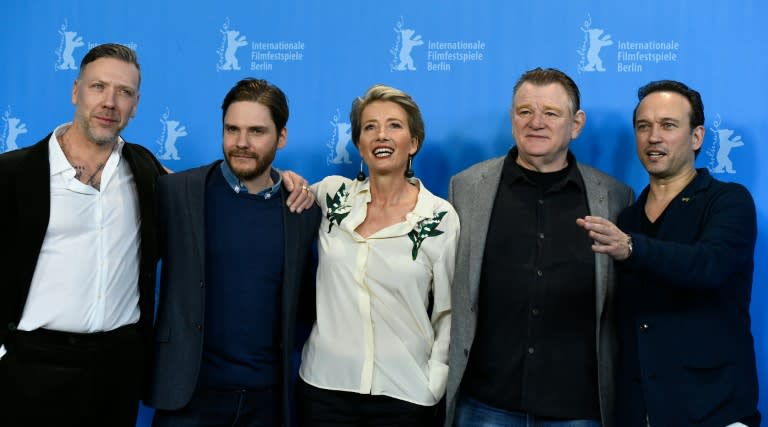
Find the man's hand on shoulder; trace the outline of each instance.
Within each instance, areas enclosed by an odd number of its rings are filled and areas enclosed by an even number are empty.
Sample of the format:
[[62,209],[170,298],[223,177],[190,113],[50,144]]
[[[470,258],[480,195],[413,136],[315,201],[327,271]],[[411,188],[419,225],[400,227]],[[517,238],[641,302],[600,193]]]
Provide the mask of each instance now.
[[310,208],[315,202],[315,197],[308,185],[308,181],[301,176],[292,171],[287,170],[281,172],[284,186],[290,193],[286,202],[290,212],[299,213]]

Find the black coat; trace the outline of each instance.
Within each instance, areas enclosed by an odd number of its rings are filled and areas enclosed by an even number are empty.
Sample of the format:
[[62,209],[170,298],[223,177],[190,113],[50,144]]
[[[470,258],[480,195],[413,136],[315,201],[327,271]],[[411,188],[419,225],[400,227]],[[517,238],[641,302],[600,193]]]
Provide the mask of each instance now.
[[[220,160],[209,165],[166,176],[159,180],[159,205],[160,249],[162,261],[161,279],[154,348],[154,370],[150,391],[144,402],[158,409],[169,410],[180,409],[190,401],[197,384],[203,353],[205,302],[205,192],[207,180],[220,165]],[[320,219],[320,211],[317,205],[299,214],[290,213],[283,204],[284,238],[284,272],[281,296],[280,319],[280,334],[281,364],[280,368],[281,414],[282,425],[292,425],[293,384],[295,376],[296,327],[297,317],[302,316],[309,325],[314,318],[314,271],[313,243],[317,236]],[[268,244],[268,242],[254,242],[254,244]],[[288,195],[282,188],[284,199]]]
[[[50,192],[49,135],[32,146],[0,155],[0,257],[0,346],[4,343],[9,332],[15,330],[21,318],[39,255],[48,225],[50,213]],[[141,220],[141,256],[138,282],[140,315],[139,326],[148,353],[151,346],[156,268],[158,257],[156,238],[156,179],[165,172],[162,166],[148,150],[140,145],[125,143],[121,155],[128,162],[135,181]]]

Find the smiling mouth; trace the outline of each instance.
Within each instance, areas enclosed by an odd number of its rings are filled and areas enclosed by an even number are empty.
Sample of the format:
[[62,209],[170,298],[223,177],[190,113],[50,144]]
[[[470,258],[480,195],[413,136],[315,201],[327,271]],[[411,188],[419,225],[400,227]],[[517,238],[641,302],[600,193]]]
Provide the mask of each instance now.
[[377,158],[383,158],[391,156],[394,152],[394,150],[390,148],[385,148],[381,147],[383,148],[378,148],[373,151],[374,156]]
[[656,160],[661,158],[665,156],[667,154],[657,151],[650,151],[646,153],[646,154],[649,159]]

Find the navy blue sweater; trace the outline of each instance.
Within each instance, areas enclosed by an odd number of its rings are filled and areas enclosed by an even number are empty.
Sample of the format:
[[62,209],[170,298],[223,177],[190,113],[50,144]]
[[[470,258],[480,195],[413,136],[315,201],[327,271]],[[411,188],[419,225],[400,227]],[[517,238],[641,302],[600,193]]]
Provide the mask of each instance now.
[[206,280],[208,284],[206,296],[204,350],[199,385],[218,388],[256,388],[276,384],[279,372],[279,312],[283,274],[283,238],[282,198],[279,191],[270,198],[244,193],[235,193],[227,184],[220,170],[215,170],[206,190],[205,243]]

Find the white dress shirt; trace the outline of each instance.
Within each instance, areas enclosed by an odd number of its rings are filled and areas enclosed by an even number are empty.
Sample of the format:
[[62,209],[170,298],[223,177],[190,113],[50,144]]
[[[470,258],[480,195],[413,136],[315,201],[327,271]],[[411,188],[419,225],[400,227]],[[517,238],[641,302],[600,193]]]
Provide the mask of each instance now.
[[[124,142],[121,138],[102,169],[100,191],[75,179],[75,170],[65,156],[57,140],[71,124],[67,123],[56,128],[49,141],[50,187],[50,214],[47,228],[18,329],[28,331],[42,328],[60,331],[83,333],[109,331],[138,321],[140,313],[138,283],[140,246],[138,197],[133,176],[128,163],[120,156]],[[5,352],[4,348],[0,348],[0,358]]]
[[[448,369],[447,362],[450,331],[450,286],[454,270],[455,254],[459,233],[458,216],[448,202],[433,195],[416,179],[419,190],[416,206],[403,222],[386,227],[365,238],[354,231],[364,221],[371,198],[368,181],[361,182],[332,175],[312,186],[324,216],[319,233],[319,264],[317,274],[317,321],[303,350],[300,376],[304,381],[318,388],[387,396],[425,406],[436,404],[444,394]],[[431,320],[427,311],[430,291],[434,299]]]

